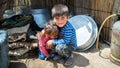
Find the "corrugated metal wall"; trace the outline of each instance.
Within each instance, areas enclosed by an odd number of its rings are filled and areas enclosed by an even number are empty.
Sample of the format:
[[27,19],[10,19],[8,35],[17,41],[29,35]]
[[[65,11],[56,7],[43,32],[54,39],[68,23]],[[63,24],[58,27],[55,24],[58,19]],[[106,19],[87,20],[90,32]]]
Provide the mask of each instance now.
[[[100,26],[105,18],[112,14],[112,13],[116,13],[116,11],[120,9],[120,0],[7,0],[6,4],[7,3],[8,3],[7,6],[9,6],[5,8],[8,8],[6,9],[15,7],[20,6],[26,6],[32,8],[46,8],[50,9],[56,4],[60,4],[58,3],[65,4],[69,7],[70,12],[72,12],[74,14],[88,14],[92,15],[93,18],[96,22],[98,26]],[[111,23],[110,25],[111,20],[108,20],[104,26],[103,30],[102,31],[103,36],[102,38],[106,40],[109,40],[110,38]]]
[[[76,11],[73,11],[77,14],[89,14],[93,17],[96,22],[98,26],[100,26],[106,17],[112,14],[114,2],[114,0],[75,0],[74,5],[74,10]],[[100,35],[103,37],[100,39],[105,40],[109,40],[110,38],[110,26],[111,28],[110,24],[110,20],[108,20],[105,24],[102,30],[102,34],[104,35]]]

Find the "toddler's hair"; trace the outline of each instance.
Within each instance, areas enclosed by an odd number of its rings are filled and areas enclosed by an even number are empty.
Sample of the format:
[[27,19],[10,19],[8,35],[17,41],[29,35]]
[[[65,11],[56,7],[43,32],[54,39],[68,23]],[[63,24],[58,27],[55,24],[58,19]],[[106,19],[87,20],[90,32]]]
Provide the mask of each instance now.
[[58,27],[56,26],[54,21],[50,20],[50,21],[46,23],[44,27],[45,33],[46,34],[51,35],[52,34],[54,36],[58,36],[59,32]]

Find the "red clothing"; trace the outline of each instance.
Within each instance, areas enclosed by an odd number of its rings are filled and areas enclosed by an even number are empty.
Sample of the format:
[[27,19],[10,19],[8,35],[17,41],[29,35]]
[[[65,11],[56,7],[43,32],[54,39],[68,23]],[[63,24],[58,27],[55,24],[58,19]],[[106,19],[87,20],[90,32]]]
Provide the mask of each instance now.
[[46,56],[50,55],[49,54],[46,48],[45,47],[46,42],[50,39],[49,37],[45,35],[44,38],[43,36],[41,40],[39,40],[39,48],[42,53]]

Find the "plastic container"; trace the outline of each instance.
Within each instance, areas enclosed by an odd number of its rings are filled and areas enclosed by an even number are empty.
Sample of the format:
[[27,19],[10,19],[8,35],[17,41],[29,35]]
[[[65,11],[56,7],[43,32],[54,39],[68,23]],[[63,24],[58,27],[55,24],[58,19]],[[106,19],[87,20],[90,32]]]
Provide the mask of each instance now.
[[94,44],[97,37],[97,34],[98,30],[97,26],[95,22],[90,16],[84,15],[78,15],[71,17],[69,20],[71,24],[72,24],[76,31],[77,43],[78,48],[77,51],[84,51],[88,49],[92,46],[94,45],[92,44]]
[[113,26],[112,30],[111,43],[111,49],[110,60],[114,63],[120,65],[120,21],[119,21],[115,22],[115,24]]
[[49,9],[31,9],[30,12],[30,14],[32,14],[34,19],[36,23],[40,28],[44,28],[44,24],[51,19],[51,17],[49,13],[51,13],[47,10]]
[[0,30],[0,68],[8,68],[9,64],[9,61],[8,50],[9,52],[8,47],[7,34],[7,32],[2,30]]

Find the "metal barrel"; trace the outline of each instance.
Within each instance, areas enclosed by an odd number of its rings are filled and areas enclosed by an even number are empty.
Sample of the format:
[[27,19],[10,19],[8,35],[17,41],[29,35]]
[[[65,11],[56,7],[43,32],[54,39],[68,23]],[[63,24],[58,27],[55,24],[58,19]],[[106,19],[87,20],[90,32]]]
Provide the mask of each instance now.
[[115,22],[115,24],[113,26],[112,30],[111,43],[111,47],[110,60],[114,63],[120,65],[120,21],[119,21]]

